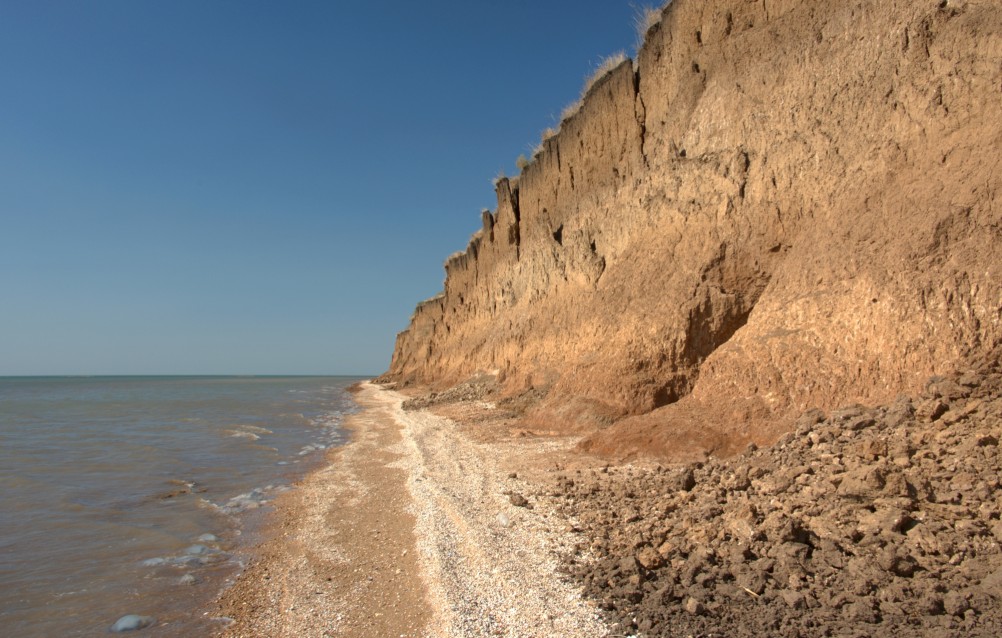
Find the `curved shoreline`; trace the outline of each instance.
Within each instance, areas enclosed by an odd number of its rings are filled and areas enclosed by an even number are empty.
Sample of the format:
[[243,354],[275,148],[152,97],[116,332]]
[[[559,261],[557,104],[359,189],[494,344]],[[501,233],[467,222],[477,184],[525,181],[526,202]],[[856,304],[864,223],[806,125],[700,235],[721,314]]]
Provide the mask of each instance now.
[[608,632],[593,604],[583,601],[577,588],[557,577],[557,551],[568,551],[575,539],[564,522],[541,501],[535,509],[514,505],[518,491],[528,488],[510,469],[546,465],[569,443],[565,440],[473,440],[465,425],[431,413],[403,411],[404,396],[366,382],[355,397],[362,410],[344,423],[352,435],[351,443],[328,454],[329,465],[307,476],[297,490],[284,495],[259,547],[235,584],[218,598],[216,613],[235,621],[217,633],[220,637],[285,636],[554,636],[604,635]]
[[352,435],[350,443],[327,454],[328,465],[308,475],[295,490],[284,495],[262,535],[266,540],[253,551],[251,560],[233,585],[218,598],[215,614],[235,621],[215,634],[226,638],[268,636],[420,636],[429,616],[414,550],[413,517],[407,512],[409,504],[405,471],[391,466],[401,456],[390,449],[402,439],[388,412],[388,402],[368,385],[355,398],[362,410],[346,419],[344,426]]

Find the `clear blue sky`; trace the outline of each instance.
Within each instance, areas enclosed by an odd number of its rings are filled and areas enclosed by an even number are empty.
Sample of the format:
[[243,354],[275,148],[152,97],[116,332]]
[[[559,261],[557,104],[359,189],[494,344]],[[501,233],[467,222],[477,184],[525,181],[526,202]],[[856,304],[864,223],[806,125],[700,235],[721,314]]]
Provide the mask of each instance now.
[[464,246],[479,223],[479,210],[495,206],[490,179],[502,169],[512,174],[516,156],[529,150],[579,92],[585,76],[605,55],[635,47],[634,16],[640,3],[623,0],[296,2],[4,0],[0,13],[0,375],[67,374],[376,374],[387,368],[396,332],[405,327],[416,302],[441,290],[444,257]]

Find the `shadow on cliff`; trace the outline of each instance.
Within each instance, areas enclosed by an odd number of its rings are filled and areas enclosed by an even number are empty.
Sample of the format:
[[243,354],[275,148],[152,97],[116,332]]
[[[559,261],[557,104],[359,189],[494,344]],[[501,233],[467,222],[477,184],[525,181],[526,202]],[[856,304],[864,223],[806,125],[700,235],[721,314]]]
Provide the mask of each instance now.
[[580,106],[542,146],[517,178],[498,180],[496,212],[488,211],[466,250],[447,260],[445,291],[417,307],[409,328],[399,335],[387,380],[445,389],[486,370],[496,375],[503,396],[528,396],[522,418],[542,431],[587,434],[581,449],[615,456],[650,455],[680,458],[733,454],[751,443],[771,443],[810,407],[828,410],[856,402],[876,405],[919,391],[926,378],[964,369],[968,362],[1002,342],[1002,158],[1002,12],[997,3],[888,1],[883,3],[782,2],[674,0],[647,35],[635,65],[628,60],[591,84]]

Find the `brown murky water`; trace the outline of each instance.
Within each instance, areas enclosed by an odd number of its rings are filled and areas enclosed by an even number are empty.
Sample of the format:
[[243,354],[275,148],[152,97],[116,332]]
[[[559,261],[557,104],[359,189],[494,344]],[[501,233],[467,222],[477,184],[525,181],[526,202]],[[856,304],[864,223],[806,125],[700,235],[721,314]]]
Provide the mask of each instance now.
[[149,636],[203,635],[214,619],[201,616],[203,604],[212,599],[241,566],[241,553],[271,499],[323,459],[323,449],[342,443],[341,418],[355,407],[345,388],[358,379],[342,377],[99,377],[91,378],[0,378],[0,624],[4,635],[24,637],[106,635],[118,618],[129,613],[155,617],[157,623],[137,634]]

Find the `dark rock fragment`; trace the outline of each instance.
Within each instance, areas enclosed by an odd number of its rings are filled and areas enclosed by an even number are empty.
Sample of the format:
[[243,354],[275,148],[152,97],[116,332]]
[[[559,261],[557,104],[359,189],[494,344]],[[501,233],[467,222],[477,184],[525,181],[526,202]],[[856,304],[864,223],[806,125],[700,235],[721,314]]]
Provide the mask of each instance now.
[[696,485],[695,475],[692,467],[685,467],[676,477],[676,489],[679,491],[683,491],[688,492],[694,489]]

